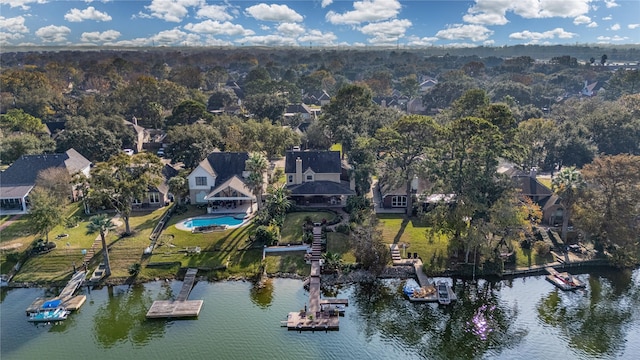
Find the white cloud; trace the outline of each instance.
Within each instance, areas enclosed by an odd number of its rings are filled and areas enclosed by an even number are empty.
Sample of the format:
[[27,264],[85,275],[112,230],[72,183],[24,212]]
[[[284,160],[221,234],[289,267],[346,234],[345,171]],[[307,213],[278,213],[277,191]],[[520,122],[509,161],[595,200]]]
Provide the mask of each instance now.
[[598,27],[598,26],[597,22],[594,21],[590,23],[587,26],[587,28],[593,28]]
[[0,16],[0,29],[6,30],[11,33],[25,33],[29,32],[28,28],[24,25],[25,19],[24,17],[20,16],[15,17],[11,18],[5,18],[2,16]]
[[333,2],[333,0],[322,0],[321,7],[324,8],[332,4]]
[[483,44],[485,46],[492,46],[496,43],[495,42],[494,40],[486,40],[488,41],[484,41]]
[[421,38],[417,36],[413,35],[407,38],[408,42],[406,43],[410,46],[432,46],[434,42],[440,40],[436,37],[425,37]]
[[508,0],[476,0],[475,5],[468,9],[468,13],[463,16],[463,20],[469,23],[487,25],[504,25],[509,22],[505,15],[508,11],[525,18],[577,17],[588,13],[590,0],[520,0],[516,1]]
[[[188,13],[188,8],[199,6],[204,4],[203,0],[152,0],[151,4],[144,7],[151,12],[150,16],[162,19],[169,22],[180,22]],[[148,14],[140,13],[139,17],[145,17],[149,16]]]
[[97,10],[91,6],[84,10],[81,10],[76,8],[70,9],[68,13],[64,15],[65,20],[72,22],[81,22],[85,20],[104,21],[111,21],[112,17],[106,13]]
[[158,45],[194,45],[199,38],[196,34],[188,34],[182,31],[175,27],[174,29],[162,31],[155,35],[149,38],[153,44]]
[[612,15],[609,15],[602,18],[602,20],[604,20],[609,21],[613,19]]
[[227,6],[223,5],[202,5],[198,10],[196,14],[197,18],[205,18],[222,21],[234,19],[232,18],[234,17],[227,13]]
[[299,24],[293,23],[283,23],[278,25],[277,30],[279,32],[286,36],[296,36],[302,34],[305,30],[303,26]]
[[62,42],[66,41],[66,36],[70,34],[71,30],[66,26],[62,26],[48,25],[50,26],[43,27],[39,29],[35,32],[36,36],[40,37],[43,42]]
[[626,26],[630,29],[635,29],[640,27],[640,24],[636,24],[638,23],[634,24],[629,24]]
[[468,25],[456,24],[451,26],[446,29],[438,31],[435,36],[440,39],[451,40],[457,40],[468,39],[475,42],[478,41],[484,41],[488,39],[494,32],[490,30],[484,26],[480,25]]
[[259,26],[261,30],[266,31],[272,30],[271,29],[271,27],[267,25],[263,24],[262,24]]
[[525,31],[513,33],[508,36],[512,39],[523,40],[531,40],[538,41],[544,39],[552,39],[556,38],[567,39],[577,36],[577,34],[565,31],[563,28],[557,28],[544,32],[532,32],[527,30]]
[[614,24],[608,29],[614,31],[620,30],[621,27],[620,24],[616,23],[617,24]]
[[25,36],[19,33],[14,33],[0,32],[0,44],[6,45],[10,45],[11,44],[10,40],[16,40],[20,39],[24,37]]
[[612,37],[604,36],[598,36],[597,39],[599,42],[618,41],[623,41],[628,39],[628,37],[623,37],[616,35]]
[[365,35],[373,36],[367,40],[373,44],[385,44],[396,43],[399,39],[403,37],[407,29],[412,26],[411,21],[406,19],[395,19],[390,21],[371,23],[366,25],[358,29]]
[[30,8],[29,4],[33,3],[42,4],[49,2],[46,0],[0,0],[0,4],[3,5],[8,5],[12,8],[16,7],[20,7],[23,10],[29,10]]
[[246,9],[246,14],[258,20],[280,22],[287,22],[294,23],[303,21],[303,17],[295,11],[285,5],[274,4],[270,5],[261,2],[260,4],[252,6]]
[[304,35],[298,38],[298,41],[305,44],[310,43],[317,46],[325,46],[332,45],[337,38],[337,37],[333,32],[323,33],[319,30],[310,30]]
[[115,30],[108,30],[103,32],[86,32],[82,33],[81,38],[81,42],[97,43],[112,42],[119,38],[121,35],[121,33]]
[[215,35],[238,36],[247,36],[255,34],[252,30],[246,29],[240,25],[231,23],[226,21],[222,22],[210,20],[206,20],[196,24],[190,23],[185,25],[184,28],[185,29],[195,33],[208,34]]
[[606,8],[611,8],[620,6],[620,5],[616,3],[616,0],[604,0]]
[[278,35],[268,35],[264,36],[250,36],[246,37],[236,40],[236,43],[239,43],[245,45],[270,46],[297,46],[296,40],[292,38]]
[[576,25],[587,24],[591,23],[591,18],[587,16],[583,15],[579,15],[581,16],[576,17],[573,22],[575,26]]
[[363,22],[371,22],[390,19],[397,16],[401,8],[401,3],[397,0],[364,0],[360,1],[355,1],[353,4],[354,10],[340,14],[330,10],[326,15],[326,20],[333,24],[359,24]]

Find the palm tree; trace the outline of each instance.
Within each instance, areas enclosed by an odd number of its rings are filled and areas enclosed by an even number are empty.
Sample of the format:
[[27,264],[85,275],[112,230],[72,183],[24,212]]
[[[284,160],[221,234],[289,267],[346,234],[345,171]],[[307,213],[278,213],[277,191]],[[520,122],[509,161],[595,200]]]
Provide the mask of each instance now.
[[288,198],[289,194],[289,191],[284,184],[278,184],[269,188],[268,194],[266,200],[266,209],[268,213],[278,226],[282,226],[284,222],[284,218],[288,209],[290,208],[292,204],[290,199]]
[[250,173],[247,179],[247,183],[256,197],[258,208],[259,211],[262,206],[262,194],[264,187],[264,175],[268,167],[268,163],[266,159],[263,154],[255,152],[257,153],[251,153],[245,164],[246,170],[250,172]]
[[585,185],[585,183],[579,171],[574,167],[567,167],[560,170],[560,172],[552,179],[552,187],[556,195],[557,195],[561,198],[560,202],[563,208],[563,220],[561,236],[562,240],[566,245],[567,235],[567,230],[572,208]]
[[106,235],[108,232],[116,229],[116,227],[113,223],[108,215],[104,214],[100,214],[90,218],[90,221],[87,226],[87,233],[92,234],[98,232],[100,235],[104,260],[105,270],[105,276],[109,276],[111,273],[110,265],[109,261],[108,250],[106,242]]

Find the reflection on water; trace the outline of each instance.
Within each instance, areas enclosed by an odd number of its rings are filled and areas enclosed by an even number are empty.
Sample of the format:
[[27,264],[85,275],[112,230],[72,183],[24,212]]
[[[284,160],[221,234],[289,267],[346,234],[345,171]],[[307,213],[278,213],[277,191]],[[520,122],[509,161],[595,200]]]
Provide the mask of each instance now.
[[637,315],[639,290],[637,286],[632,286],[632,274],[628,272],[620,272],[616,273],[608,272],[601,275],[591,275],[588,280],[589,285],[588,290],[571,293],[561,293],[557,290],[542,298],[537,308],[540,319],[545,323],[559,329],[570,340],[568,345],[593,356],[614,356],[624,350],[625,342],[625,334],[628,330],[634,317],[634,311]]
[[302,308],[309,297],[299,280],[271,279],[261,289],[248,282],[197,283],[189,299],[204,299],[204,305],[200,317],[194,320],[145,320],[145,314],[155,299],[175,299],[182,282],[159,282],[133,286],[107,287],[84,292],[88,298],[81,310],[57,326],[36,326],[27,322],[23,311],[35,298],[46,294],[44,289],[24,289],[2,290],[0,309],[0,359],[61,358],[91,358],[121,359],[128,358],[161,360],[181,358],[252,359],[339,359],[344,358],[365,359],[475,359],[486,358],[509,359],[515,358],[540,359],[555,357],[567,359],[612,358],[632,359],[640,350],[640,270],[632,273],[600,272],[582,276],[589,285],[584,292],[561,292],[545,281],[543,276],[497,282],[481,281],[474,283],[456,281],[454,285],[459,301],[448,307],[424,303],[409,303],[401,293],[401,280],[386,280],[371,284],[352,285],[331,289],[331,296],[348,297],[349,304],[339,332],[303,333],[287,331],[279,326],[288,312]]
[[273,290],[274,292],[273,280],[269,278],[265,278],[262,282],[256,282],[252,287],[250,293],[251,300],[258,306],[262,308],[267,308],[271,305],[273,298]]

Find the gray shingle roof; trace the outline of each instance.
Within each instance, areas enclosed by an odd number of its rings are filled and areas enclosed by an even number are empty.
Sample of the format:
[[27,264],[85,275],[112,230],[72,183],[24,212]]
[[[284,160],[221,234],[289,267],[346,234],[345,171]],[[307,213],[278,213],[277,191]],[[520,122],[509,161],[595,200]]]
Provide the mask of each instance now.
[[34,185],[39,172],[46,169],[60,167],[65,168],[72,174],[85,168],[90,165],[90,161],[85,158],[72,148],[65,153],[57,154],[25,155],[18,159],[8,168],[0,174],[0,185],[3,187],[21,185]]
[[216,183],[219,184],[227,180],[233,176],[236,175],[241,178],[245,168],[245,162],[249,159],[249,154],[245,152],[213,152],[207,156],[207,158],[200,164],[205,166],[205,168],[210,167],[216,177]]
[[296,173],[296,159],[299,157],[302,161],[302,170],[303,172],[310,168],[312,169],[314,173],[341,173],[341,165],[340,152],[336,151],[286,151],[285,169],[285,173]]

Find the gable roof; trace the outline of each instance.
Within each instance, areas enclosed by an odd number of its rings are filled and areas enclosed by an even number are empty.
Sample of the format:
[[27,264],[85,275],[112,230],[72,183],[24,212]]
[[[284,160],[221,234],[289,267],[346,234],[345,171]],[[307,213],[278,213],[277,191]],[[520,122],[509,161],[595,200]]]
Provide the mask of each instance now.
[[[256,199],[252,191],[240,177],[236,175],[234,175],[226,181],[218,186],[212,189],[209,194],[205,196],[204,200],[226,200],[238,198]],[[229,188],[233,189],[245,196],[227,197],[215,197],[215,195]]]
[[213,176],[216,176],[216,183],[221,183],[236,175],[241,177],[245,169],[245,164],[249,157],[248,152],[213,152],[206,157],[199,165]]
[[286,151],[285,168],[285,173],[296,173],[296,159],[299,158],[302,160],[302,171],[306,172],[310,167],[312,171],[316,173],[341,173],[341,165],[340,152],[336,151]]
[[89,166],[92,163],[72,148],[71,149],[62,154],[53,154],[25,155],[18,159],[8,168],[0,174],[0,184],[4,187],[20,185],[34,185],[39,172],[46,169],[59,167],[67,169],[71,175]]

